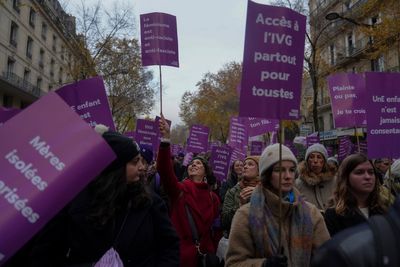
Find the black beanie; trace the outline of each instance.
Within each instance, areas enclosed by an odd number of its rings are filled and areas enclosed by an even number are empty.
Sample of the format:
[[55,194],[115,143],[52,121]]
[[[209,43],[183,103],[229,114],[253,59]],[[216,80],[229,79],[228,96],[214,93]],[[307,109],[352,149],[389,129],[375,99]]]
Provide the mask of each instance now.
[[106,170],[109,171],[115,170],[121,167],[126,165],[126,164],[140,153],[140,148],[138,144],[130,138],[121,134],[117,132],[110,131],[106,126],[99,124],[95,127],[96,132],[100,133],[105,140],[112,149],[117,157],[114,161],[107,166]]

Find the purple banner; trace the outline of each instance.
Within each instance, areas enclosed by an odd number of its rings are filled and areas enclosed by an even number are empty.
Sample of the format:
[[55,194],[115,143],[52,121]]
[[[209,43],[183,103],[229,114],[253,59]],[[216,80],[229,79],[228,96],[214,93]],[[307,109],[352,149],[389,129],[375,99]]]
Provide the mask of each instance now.
[[207,152],[208,147],[208,143],[209,129],[208,127],[200,125],[193,125],[190,130],[189,136],[187,144],[187,151],[190,152],[196,153]]
[[371,158],[378,158],[385,157],[396,158],[400,156],[400,151],[397,145],[400,139],[400,118],[399,114],[400,110],[400,73],[378,73],[373,72],[369,73],[366,73],[366,88],[367,100],[366,104],[368,127],[367,125],[368,147],[368,156]]
[[212,151],[211,152],[210,165],[212,166],[213,172],[216,177],[220,181],[226,180],[230,164],[231,154],[232,154],[232,150],[229,146],[225,146],[223,147],[213,147]]
[[50,92],[4,124],[0,129],[0,140],[6,140],[6,142],[0,142],[0,189],[2,193],[0,199],[0,208],[1,212],[0,221],[0,265],[21,247],[82,189],[87,183],[102,171],[115,157],[111,149],[99,134],[92,129],[54,92]]
[[261,135],[268,132],[277,131],[279,128],[279,120],[275,120],[259,118],[250,117],[248,118],[244,118],[240,117],[240,121],[244,124],[246,125],[247,129],[248,136],[251,137]]
[[10,108],[0,107],[0,126],[8,120],[17,114],[21,111],[20,109],[12,108]]
[[320,141],[320,139],[317,132],[311,134],[306,137],[307,147],[308,147],[316,143],[319,143]]
[[143,66],[156,65],[164,65],[176,67],[179,67],[178,45],[176,16],[164,13],[154,12],[155,13],[140,14],[141,38],[141,44],[142,64]]
[[171,144],[171,152],[173,156],[177,156],[180,153],[184,153],[184,149],[182,145],[178,144]]
[[261,155],[262,152],[264,148],[264,143],[261,141],[251,141],[250,144],[250,155]]
[[361,74],[345,73],[328,76],[328,84],[331,98],[332,112],[335,124],[335,128],[340,127],[345,127],[366,126],[365,93],[365,77]]
[[353,152],[353,145],[351,141],[349,136],[342,136],[337,139],[339,139],[338,158],[338,159],[340,162]]
[[230,164],[236,160],[241,160],[243,161],[246,157],[246,153],[245,153],[242,151],[236,148],[235,147],[232,151],[231,160],[230,159]]
[[138,144],[142,145],[143,144],[148,145],[153,147],[153,150],[156,150],[158,147],[158,134],[159,130],[158,125],[156,122],[148,120],[141,119],[137,119],[136,125],[135,140]]
[[248,1],[248,5],[246,27],[240,101],[240,117],[254,117],[276,119],[284,119],[291,120],[298,119],[300,114],[300,99],[302,84],[304,49],[306,22],[306,17],[290,9],[283,7],[270,6]]
[[76,83],[69,84],[60,88],[56,92],[75,112],[91,126],[95,127],[96,124],[103,124],[107,126],[112,130],[115,130],[115,128],[106,93],[103,81],[101,77],[94,77],[86,80],[82,80]]
[[230,125],[228,143],[231,148],[236,148],[242,151],[245,151],[248,142],[247,129],[246,125],[240,122],[240,118],[232,116],[230,120]]

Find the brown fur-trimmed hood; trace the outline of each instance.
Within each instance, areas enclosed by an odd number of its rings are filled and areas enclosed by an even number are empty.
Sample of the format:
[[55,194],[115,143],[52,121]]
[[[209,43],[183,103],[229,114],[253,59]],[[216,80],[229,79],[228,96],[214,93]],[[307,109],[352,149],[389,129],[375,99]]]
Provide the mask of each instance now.
[[318,183],[329,181],[334,179],[334,174],[330,173],[332,172],[327,171],[327,166],[325,161],[325,165],[323,168],[323,172],[322,172],[318,175],[317,175],[309,170],[305,161],[303,161],[298,165],[299,179],[303,180],[307,185],[314,186],[320,184]]

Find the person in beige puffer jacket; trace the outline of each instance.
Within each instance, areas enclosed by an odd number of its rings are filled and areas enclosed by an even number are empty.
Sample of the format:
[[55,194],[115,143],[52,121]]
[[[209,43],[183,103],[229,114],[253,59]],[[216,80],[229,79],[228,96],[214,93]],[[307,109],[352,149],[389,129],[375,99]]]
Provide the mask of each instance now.
[[327,161],[328,154],[326,148],[320,144],[314,144],[307,149],[305,157],[305,161],[298,166],[299,176],[296,180],[296,187],[307,201],[315,205],[319,210],[324,211],[329,207],[329,203],[332,198],[336,185],[336,176],[328,170]]

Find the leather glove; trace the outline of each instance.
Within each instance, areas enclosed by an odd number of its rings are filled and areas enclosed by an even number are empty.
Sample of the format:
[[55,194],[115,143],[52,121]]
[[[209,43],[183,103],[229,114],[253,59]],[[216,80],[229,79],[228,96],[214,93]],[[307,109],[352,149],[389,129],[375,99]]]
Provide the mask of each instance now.
[[282,254],[278,254],[270,257],[265,260],[263,264],[263,267],[287,267],[288,265],[288,260],[286,256]]

